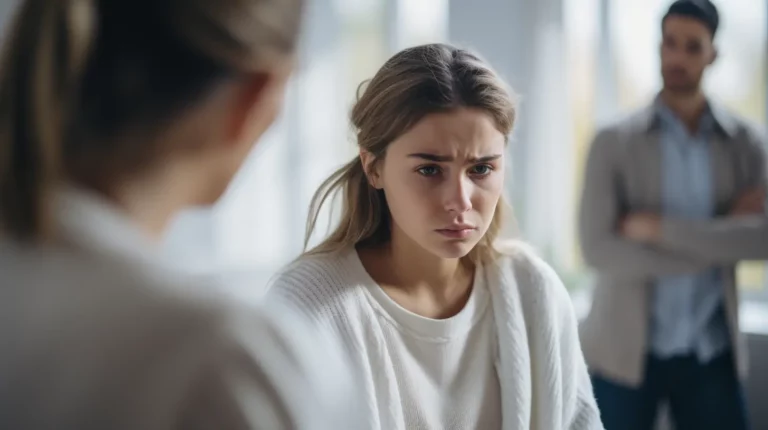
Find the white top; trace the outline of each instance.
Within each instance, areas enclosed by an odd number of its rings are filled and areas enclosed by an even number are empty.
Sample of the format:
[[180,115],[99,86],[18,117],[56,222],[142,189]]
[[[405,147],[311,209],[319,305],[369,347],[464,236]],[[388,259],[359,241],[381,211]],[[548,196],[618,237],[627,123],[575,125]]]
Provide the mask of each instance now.
[[496,334],[489,294],[480,269],[476,270],[472,292],[464,308],[452,318],[439,320],[422,317],[403,308],[388,296],[372,279],[364,285],[367,295],[371,300],[370,317],[379,319],[385,343],[393,364],[407,428],[429,430],[492,430],[501,428],[501,395],[495,364],[497,355]]
[[[393,306],[388,297],[378,292],[353,248],[342,253],[302,257],[281,271],[272,281],[265,298],[270,304],[289,304],[305,315],[314,326],[322,328],[342,342],[365,389],[368,423],[364,428],[375,430],[407,430],[415,428],[474,428],[499,428],[505,430],[603,430],[578,338],[577,323],[568,293],[553,270],[520,243],[500,244],[503,256],[477,270],[487,288],[476,288],[474,300],[456,318],[442,323],[417,317]],[[460,399],[461,393],[450,384],[458,384],[489,399],[494,399],[492,379],[494,372],[500,384],[501,423],[495,406],[478,400]],[[433,331],[448,330],[449,346],[464,346],[465,351],[453,351],[437,357]],[[490,293],[490,306],[483,312],[483,290]],[[492,329],[483,328],[486,316],[493,320]],[[491,371],[490,356],[495,362],[495,372]],[[467,361],[457,364],[446,357]],[[427,427],[420,427],[413,422],[426,423]],[[493,340],[484,340],[482,336],[493,336]],[[447,413],[456,411],[455,418]],[[440,368],[441,359],[446,367]]]
[[0,428],[19,430],[55,430],[284,429],[323,429],[362,428],[356,408],[357,397],[345,366],[326,344],[318,344],[308,330],[280,310],[243,308],[210,291],[209,287],[170,271],[155,246],[117,210],[95,196],[68,189],[59,195],[55,205],[61,241],[37,249],[0,239],[0,411]]

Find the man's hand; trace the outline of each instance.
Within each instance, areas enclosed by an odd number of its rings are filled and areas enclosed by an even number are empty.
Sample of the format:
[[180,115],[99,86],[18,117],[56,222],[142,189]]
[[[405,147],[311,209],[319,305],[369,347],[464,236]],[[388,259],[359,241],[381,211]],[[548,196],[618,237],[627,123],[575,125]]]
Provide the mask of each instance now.
[[740,195],[735,201],[729,213],[730,216],[742,216],[763,214],[765,210],[766,198],[766,193],[763,187],[750,189]]
[[639,213],[626,216],[622,221],[620,225],[620,234],[626,238],[645,243],[652,243],[660,240],[662,229],[662,218],[656,214],[648,213]]

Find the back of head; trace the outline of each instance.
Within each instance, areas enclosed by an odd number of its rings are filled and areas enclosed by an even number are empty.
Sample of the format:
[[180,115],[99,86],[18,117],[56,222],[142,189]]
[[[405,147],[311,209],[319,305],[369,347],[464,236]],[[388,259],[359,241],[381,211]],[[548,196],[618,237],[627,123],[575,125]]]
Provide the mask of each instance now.
[[[391,57],[367,84],[352,110],[351,118],[360,151],[368,153],[374,158],[373,164],[383,161],[389,145],[430,114],[453,112],[463,108],[475,109],[483,112],[491,118],[495,128],[505,136],[509,136],[514,124],[516,109],[512,92],[492,69],[474,52],[444,44],[429,44],[406,49]],[[372,187],[366,176],[366,170],[373,166],[364,167],[360,157],[356,157],[326,180],[314,196],[307,224],[306,245],[314,232],[319,212],[324,203],[338,191],[344,192],[340,224],[326,240],[309,252],[313,253],[336,252],[354,245],[373,246],[387,242],[390,238],[390,213],[383,191]],[[492,223],[481,243],[475,248],[481,253],[488,250],[501,229],[502,205],[498,205]]]
[[26,0],[21,4],[7,36],[0,63],[0,224],[5,233],[17,239],[33,240],[45,237],[48,231],[47,212],[51,190],[61,179],[73,180],[90,187],[97,187],[114,178],[133,174],[161,161],[163,154],[184,149],[164,147],[154,138],[186,110],[206,97],[222,82],[266,69],[278,58],[292,53],[298,40],[302,0]]
[[[20,429],[302,428],[307,429],[363,428],[353,420],[356,396],[350,399],[351,377],[340,359],[324,360],[327,345],[312,345],[305,328],[295,328],[289,314],[240,308],[202,293],[189,282],[179,289],[177,276],[139,270],[102,254],[86,259],[66,248],[18,246],[16,242],[0,241],[0,307],[5,323],[0,330],[0,345],[15,345],[0,352],[0,428]],[[133,174],[163,161],[164,153],[191,149],[167,147],[165,139],[154,139],[191,109],[229,82],[267,71],[277,59],[293,53],[299,34],[301,0],[24,0],[4,45],[0,69],[0,223],[4,232],[23,242],[46,238],[46,206],[58,182],[70,180],[97,189],[102,181]]]

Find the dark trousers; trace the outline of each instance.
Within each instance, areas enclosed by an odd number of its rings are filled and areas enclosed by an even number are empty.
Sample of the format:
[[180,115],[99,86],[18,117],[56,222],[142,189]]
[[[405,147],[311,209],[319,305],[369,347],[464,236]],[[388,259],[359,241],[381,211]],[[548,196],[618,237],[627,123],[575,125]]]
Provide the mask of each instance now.
[[627,387],[597,376],[592,377],[593,387],[604,425],[606,430],[653,430],[659,405],[663,400],[668,402],[675,430],[749,430],[743,391],[737,376],[732,357],[729,352],[701,365],[694,356],[684,356],[667,359],[648,357],[644,381],[639,388]]

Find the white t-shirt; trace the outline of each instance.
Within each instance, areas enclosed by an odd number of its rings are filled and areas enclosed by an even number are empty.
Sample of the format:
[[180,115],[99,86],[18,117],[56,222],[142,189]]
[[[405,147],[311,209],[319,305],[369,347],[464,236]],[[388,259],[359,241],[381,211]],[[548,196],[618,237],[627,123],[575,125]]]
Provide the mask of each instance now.
[[403,308],[388,296],[377,284],[367,284],[365,290],[376,315],[371,316],[380,320],[386,346],[392,360],[407,428],[423,430],[492,430],[501,428],[502,416],[500,387],[496,369],[497,353],[497,338],[489,292],[482,275],[483,271],[478,266],[469,300],[460,312],[451,318],[439,320],[422,317]]

